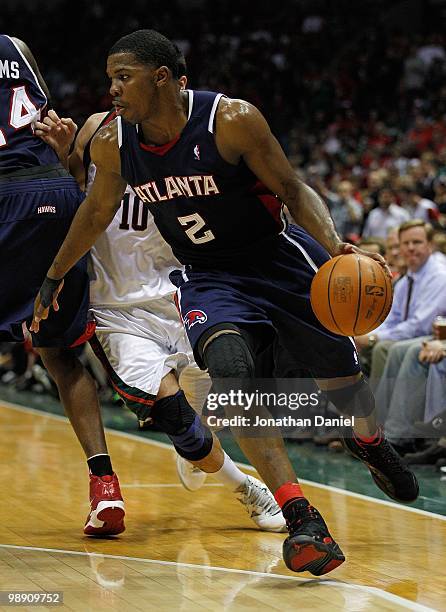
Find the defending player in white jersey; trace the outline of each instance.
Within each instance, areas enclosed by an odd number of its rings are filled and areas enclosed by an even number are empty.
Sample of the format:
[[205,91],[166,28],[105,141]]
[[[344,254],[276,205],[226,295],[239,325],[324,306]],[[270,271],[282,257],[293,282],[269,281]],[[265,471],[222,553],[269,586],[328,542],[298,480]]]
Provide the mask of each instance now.
[[[191,405],[200,414],[211,380],[194,364],[192,352],[173,300],[174,287],[169,280],[169,272],[181,267],[155,226],[152,216],[132,190],[127,189],[120,208],[106,232],[99,239],[91,251],[92,262],[90,296],[91,310],[96,321],[96,336],[91,343],[107,372],[113,386],[142,423],[149,420],[152,406],[178,391],[178,378]],[[240,471],[225,452],[222,464],[212,475],[232,490],[259,528],[270,531],[286,531],[284,518],[272,494],[261,481]],[[96,131],[115,117],[112,112],[93,114],[79,132],[73,152],[69,157],[69,169],[86,191],[94,178],[95,169],[89,159],[89,145]],[[37,132],[56,149],[61,159],[66,158],[76,127],[67,120],[57,128],[53,113],[44,124],[37,124]],[[177,469],[181,481],[188,490],[197,490],[204,482],[206,474],[177,455]],[[96,522],[92,515],[90,529],[94,529]],[[179,82],[184,88],[185,78]]]

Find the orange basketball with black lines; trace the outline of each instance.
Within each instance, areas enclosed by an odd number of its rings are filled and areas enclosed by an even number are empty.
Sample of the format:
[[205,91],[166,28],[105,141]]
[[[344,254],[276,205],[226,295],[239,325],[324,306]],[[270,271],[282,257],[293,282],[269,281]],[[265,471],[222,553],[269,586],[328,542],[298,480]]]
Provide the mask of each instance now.
[[317,272],[312,282],[311,289],[311,305],[315,315],[324,327],[337,334],[347,336],[363,335],[371,332],[381,324],[386,318],[392,305],[393,293],[391,281],[380,264],[369,257],[357,254],[348,254],[335,257],[325,263]]

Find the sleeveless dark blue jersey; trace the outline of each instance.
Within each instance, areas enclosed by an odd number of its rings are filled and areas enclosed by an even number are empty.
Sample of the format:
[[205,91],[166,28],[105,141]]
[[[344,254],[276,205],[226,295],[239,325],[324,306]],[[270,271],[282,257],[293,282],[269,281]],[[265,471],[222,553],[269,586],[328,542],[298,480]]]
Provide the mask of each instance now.
[[39,84],[37,77],[26,59],[10,37],[0,34],[0,174],[31,167],[48,165],[58,163],[58,158],[54,151],[39,138],[33,135],[33,124],[35,120],[39,119],[47,104],[47,98]]
[[258,257],[285,228],[286,224],[282,202],[262,185],[242,160],[236,165],[229,164],[220,155],[215,144],[214,131],[214,117],[222,94],[199,91],[189,91],[189,115],[187,124],[177,139],[163,146],[148,146],[142,143],[139,134],[140,126],[131,125],[118,116],[118,134],[121,162],[121,173],[145,205],[141,214],[152,213],[161,234],[170,245],[175,255],[182,263],[210,267],[231,262],[241,262],[245,259]]

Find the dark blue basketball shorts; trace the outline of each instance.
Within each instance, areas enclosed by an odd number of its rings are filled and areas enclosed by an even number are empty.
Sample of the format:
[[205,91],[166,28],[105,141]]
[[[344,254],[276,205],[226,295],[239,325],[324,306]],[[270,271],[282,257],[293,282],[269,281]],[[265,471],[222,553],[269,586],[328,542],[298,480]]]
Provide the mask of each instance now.
[[[0,341],[23,341],[22,321],[31,322],[34,300],[49,268],[68,231],[72,220],[84,196],[71,176],[51,179],[0,182],[0,280],[1,288],[0,311]],[[65,276],[65,283],[59,298],[60,311],[51,310],[48,320],[41,322],[39,334],[32,334],[34,346],[48,347],[55,346],[71,346],[86,330],[89,299],[89,284],[85,257]]]
[[317,270],[330,256],[306,231],[291,225],[278,239],[266,257],[263,253],[254,263],[243,261],[222,271],[188,266],[185,272],[175,271],[170,274],[171,281],[178,287],[177,300],[182,319],[198,365],[203,366],[198,347],[200,337],[214,326],[224,327],[224,323],[247,326],[256,325],[268,326],[272,331],[272,335],[289,354],[296,364],[316,378],[333,378],[353,375],[360,371],[359,359],[352,339],[334,334],[321,325],[313,313],[310,302],[310,284]]

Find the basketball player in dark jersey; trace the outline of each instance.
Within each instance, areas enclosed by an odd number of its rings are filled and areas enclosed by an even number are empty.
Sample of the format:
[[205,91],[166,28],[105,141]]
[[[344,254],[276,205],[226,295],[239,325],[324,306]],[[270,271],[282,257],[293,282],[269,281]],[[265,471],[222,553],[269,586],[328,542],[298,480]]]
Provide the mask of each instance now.
[[[40,286],[49,264],[62,243],[83,197],[75,181],[62,166],[53,150],[33,133],[35,121],[48,111],[49,93],[35,60],[28,47],[22,41],[0,34],[0,60],[2,68],[0,79],[0,275],[2,286],[2,299],[0,303],[0,341],[20,342],[24,340],[22,324],[31,320],[35,290]],[[56,383],[66,412],[87,456],[90,473],[90,511],[84,529],[87,535],[114,535],[124,531],[124,506],[117,477],[113,471],[104,436],[95,383],[70,348],[84,343],[94,330],[87,320],[89,297],[89,285],[85,259],[81,259],[66,276],[60,312],[51,314],[38,335],[32,334],[33,344]],[[101,431],[101,435],[92,437],[91,430]]]
[[[275,336],[298,364],[308,369],[341,413],[355,416],[353,431],[344,441],[348,450],[368,466],[376,483],[390,497],[407,503],[418,496],[418,483],[388,443],[375,421],[373,396],[361,373],[353,341],[330,333],[316,320],[309,303],[309,288],[316,270],[331,256],[360,250],[340,241],[326,207],[314,191],[299,181],[259,110],[247,103],[209,92],[178,91],[175,47],[167,38],[152,30],[142,30],[122,38],[110,50],[107,67],[118,118],[98,133],[91,145],[91,159],[98,169],[90,193],[78,211],[64,243],[53,262],[37,297],[32,328],[36,332],[62,287],[62,280],[78,259],[85,254],[113,218],[128,183],[152,213],[160,231],[187,271],[170,276],[178,288],[178,304],[198,364],[209,372],[217,388],[227,379],[250,380],[254,374],[256,356]],[[332,570],[345,560],[318,511],[305,499],[280,437],[268,439],[262,476],[281,507],[290,533],[283,546],[284,559],[289,569],[321,575]],[[256,438],[246,436],[240,446],[255,467]],[[285,202],[298,227],[286,227],[281,204]],[[383,257],[366,253],[384,265]]]

